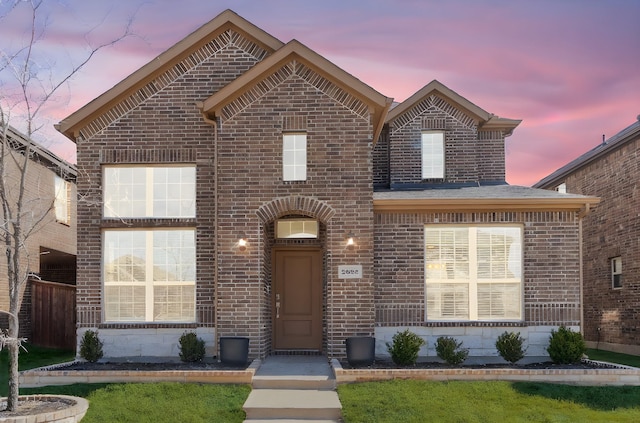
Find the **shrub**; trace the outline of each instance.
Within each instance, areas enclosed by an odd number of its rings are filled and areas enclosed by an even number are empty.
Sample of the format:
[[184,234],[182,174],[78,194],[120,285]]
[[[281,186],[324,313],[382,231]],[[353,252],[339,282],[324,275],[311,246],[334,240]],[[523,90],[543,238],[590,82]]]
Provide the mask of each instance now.
[[550,338],[550,342],[547,351],[552,361],[559,364],[569,364],[579,362],[586,350],[586,346],[581,334],[578,332],[574,332],[569,328],[562,326],[557,330],[559,331],[552,330]]
[[458,342],[452,337],[438,337],[436,343],[436,352],[439,358],[443,360],[450,365],[458,365],[464,362],[468,356],[469,350],[467,349],[461,348],[463,342]]
[[205,342],[193,332],[186,332],[179,338],[180,352],[180,359],[184,362],[197,362],[202,361],[205,355]]
[[394,363],[401,366],[414,365],[417,361],[419,350],[425,343],[425,341],[417,335],[408,330],[402,332],[398,332],[393,336],[392,343],[387,343],[387,348]]
[[80,346],[80,356],[84,359],[89,362],[96,362],[103,357],[103,342],[99,339],[98,332],[91,330],[87,330],[84,334],[81,341]]
[[498,337],[496,343],[496,348],[502,358],[511,363],[514,364],[525,356],[526,348],[523,350],[523,344],[524,340],[520,335],[520,333],[510,332],[505,332]]

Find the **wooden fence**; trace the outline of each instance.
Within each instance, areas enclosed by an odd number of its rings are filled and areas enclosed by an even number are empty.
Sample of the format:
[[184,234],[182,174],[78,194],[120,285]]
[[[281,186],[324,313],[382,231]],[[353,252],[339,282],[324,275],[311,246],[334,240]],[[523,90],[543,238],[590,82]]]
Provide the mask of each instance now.
[[32,310],[32,327],[31,342],[36,345],[45,347],[75,350],[76,344],[76,287],[72,285],[43,281],[31,280]]

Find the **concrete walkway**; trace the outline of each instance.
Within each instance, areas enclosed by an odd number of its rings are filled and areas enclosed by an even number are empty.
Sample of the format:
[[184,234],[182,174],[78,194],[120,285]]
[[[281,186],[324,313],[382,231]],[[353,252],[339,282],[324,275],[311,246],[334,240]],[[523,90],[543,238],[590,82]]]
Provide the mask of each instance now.
[[253,389],[244,405],[247,423],[274,422],[339,422],[341,415],[341,405],[335,390],[335,377],[326,357],[320,356],[286,356],[270,356],[264,359],[254,376],[252,382]]

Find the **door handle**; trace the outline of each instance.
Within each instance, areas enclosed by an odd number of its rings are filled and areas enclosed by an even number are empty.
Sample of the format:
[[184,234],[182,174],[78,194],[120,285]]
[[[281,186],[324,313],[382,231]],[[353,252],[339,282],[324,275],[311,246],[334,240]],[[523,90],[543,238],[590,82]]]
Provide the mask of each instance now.
[[279,317],[280,305],[280,301],[276,301],[276,319],[280,318]]

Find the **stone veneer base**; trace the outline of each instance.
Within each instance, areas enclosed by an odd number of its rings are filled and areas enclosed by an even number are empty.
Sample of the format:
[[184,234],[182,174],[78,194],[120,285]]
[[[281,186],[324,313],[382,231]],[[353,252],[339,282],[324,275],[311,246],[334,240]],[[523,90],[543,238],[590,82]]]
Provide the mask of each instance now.
[[79,397],[63,395],[21,395],[18,402],[31,400],[40,401],[54,401],[61,400],[69,404],[68,407],[58,410],[33,414],[28,414],[17,416],[0,417],[0,421],[6,423],[37,423],[41,422],[54,423],[76,423],[81,421],[88,409],[89,403],[86,399]]

